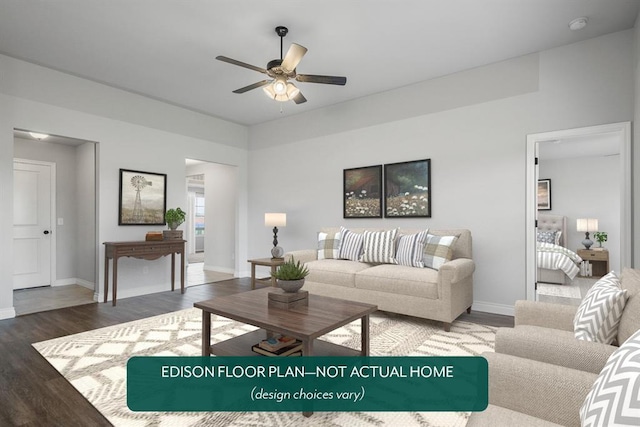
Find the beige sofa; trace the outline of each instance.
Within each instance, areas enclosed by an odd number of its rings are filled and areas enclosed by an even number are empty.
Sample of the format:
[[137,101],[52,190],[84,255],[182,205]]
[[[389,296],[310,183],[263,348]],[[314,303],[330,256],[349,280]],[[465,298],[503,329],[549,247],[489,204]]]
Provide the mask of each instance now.
[[[305,263],[310,272],[303,289],[315,294],[374,304],[381,310],[440,321],[444,323],[444,329],[448,331],[453,321],[466,310],[470,312],[473,299],[473,273],[476,265],[472,259],[472,240],[470,231],[465,229],[451,229],[447,230],[429,230],[430,234],[444,236],[459,236],[453,248],[453,259],[443,264],[439,270],[387,264],[374,265],[355,261],[332,259],[317,260],[317,250],[304,250],[291,252],[287,254]],[[366,230],[375,231],[383,231],[382,229],[366,228],[349,228],[353,232],[362,233]],[[399,229],[399,235],[416,233],[423,230],[407,229]],[[321,232],[332,233],[340,230],[336,228],[322,228]]]

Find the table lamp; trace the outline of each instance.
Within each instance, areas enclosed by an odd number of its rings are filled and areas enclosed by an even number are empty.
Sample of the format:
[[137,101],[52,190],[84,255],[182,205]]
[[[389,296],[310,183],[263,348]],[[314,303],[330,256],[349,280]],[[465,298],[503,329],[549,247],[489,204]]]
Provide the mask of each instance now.
[[589,232],[598,231],[598,219],[577,219],[577,231],[585,232],[585,238],[582,243],[588,251],[593,243],[589,237]]
[[272,258],[282,258],[284,254],[284,250],[278,245],[277,235],[278,227],[286,227],[286,213],[265,213],[265,219],[264,219],[266,227],[273,227],[274,238],[273,241],[273,247],[271,250]]

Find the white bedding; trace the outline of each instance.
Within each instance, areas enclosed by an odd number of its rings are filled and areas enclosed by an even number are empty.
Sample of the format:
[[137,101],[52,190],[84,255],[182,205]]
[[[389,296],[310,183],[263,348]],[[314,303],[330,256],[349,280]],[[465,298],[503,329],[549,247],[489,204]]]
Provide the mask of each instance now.
[[579,272],[579,266],[582,260],[575,252],[561,246],[549,243],[537,242],[537,261],[538,267],[553,270],[562,270],[572,281]]

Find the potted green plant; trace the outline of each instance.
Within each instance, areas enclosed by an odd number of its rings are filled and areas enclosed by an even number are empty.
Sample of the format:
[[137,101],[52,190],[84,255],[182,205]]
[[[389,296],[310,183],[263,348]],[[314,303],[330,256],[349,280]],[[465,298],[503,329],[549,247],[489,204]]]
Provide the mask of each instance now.
[[186,217],[186,213],[179,207],[175,209],[170,209],[166,211],[165,216],[165,220],[168,226],[172,230],[176,230],[176,228],[184,222]]
[[280,265],[273,275],[276,278],[278,286],[285,292],[290,292],[288,293],[297,292],[304,284],[305,278],[309,273],[308,268],[298,260],[298,262],[292,257]]
[[597,241],[599,245],[599,248],[603,248],[602,244],[607,241],[608,237],[607,232],[602,232],[598,231],[594,233],[594,237]]

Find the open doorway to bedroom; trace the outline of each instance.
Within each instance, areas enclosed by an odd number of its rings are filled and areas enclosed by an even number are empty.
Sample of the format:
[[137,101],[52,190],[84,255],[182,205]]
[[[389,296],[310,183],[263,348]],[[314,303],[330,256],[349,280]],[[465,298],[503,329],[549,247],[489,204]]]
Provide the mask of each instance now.
[[[576,305],[600,276],[611,270],[618,272],[631,263],[631,245],[630,134],[630,123],[619,123],[531,135],[527,139],[527,298]],[[595,239],[595,232],[607,233],[607,239],[601,246]],[[584,243],[587,231],[594,244]]]
[[235,271],[235,247],[237,199],[238,195],[237,182],[237,167],[233,166],[193,159],[185,159],[186,170],[187,212],[185,231],[187,243],[187,281],[189,286],[226,280],[233,278]]

